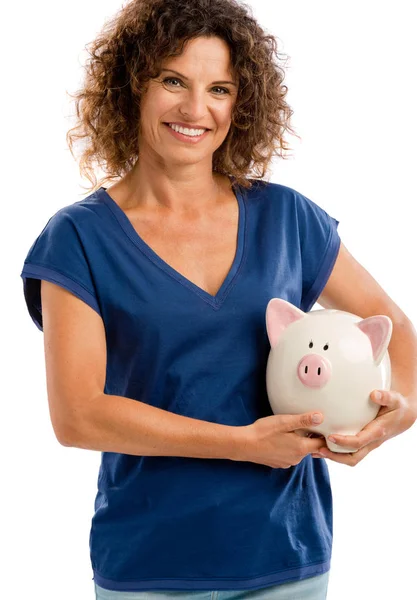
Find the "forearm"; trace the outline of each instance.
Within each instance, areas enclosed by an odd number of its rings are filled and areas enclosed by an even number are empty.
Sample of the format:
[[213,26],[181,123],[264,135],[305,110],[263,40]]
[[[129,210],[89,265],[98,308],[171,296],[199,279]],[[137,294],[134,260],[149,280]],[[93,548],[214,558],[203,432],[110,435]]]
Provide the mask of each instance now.
[[411,320],[397,321],[393,321],[393,331],[390,343],[388,349],[391,361],[391,368],[392,374],[391,389],[396,391],[407,397],[412,405],[414,406],[417,418],[417,333]]
[[101,394],[89,403],[88,409],[84,410],[79,423],[72,428],[73,433],[67,436],[65,445],[104,452],[111,452],[142,456],[167,456],[239,460],[239,451],[244,427],[228,426],[195,419],[183,416],[125,397],[106,394]]

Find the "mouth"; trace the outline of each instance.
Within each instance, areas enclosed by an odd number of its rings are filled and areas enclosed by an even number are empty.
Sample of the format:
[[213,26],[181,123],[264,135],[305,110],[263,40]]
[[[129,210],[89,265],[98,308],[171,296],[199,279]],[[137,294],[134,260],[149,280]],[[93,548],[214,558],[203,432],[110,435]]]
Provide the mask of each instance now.
[[[189,129],[204,129],[204,131],[210,131],[210,129],[203,127],[192,127]],[[164,122],[164,124],[168,126],[169,127],[170,127],[170,123],[168,122]]]
[[204,128],[199,129],[204,129],[203,133],[199,135],[193,135],[195,136],[185,134],[178,132],[171,127],[166,121],[163,125],[166,125],[172,135],[178,140],[189,143],[195,144],[204,139],[208,135],[211,130]]

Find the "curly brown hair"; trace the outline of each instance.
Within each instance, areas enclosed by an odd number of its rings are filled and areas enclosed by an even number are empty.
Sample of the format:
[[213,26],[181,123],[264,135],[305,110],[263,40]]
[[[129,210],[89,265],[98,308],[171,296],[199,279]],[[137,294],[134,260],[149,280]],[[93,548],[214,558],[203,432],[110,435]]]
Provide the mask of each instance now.
[[[104,183],[125,175],[134,167],[139,155],[138,125],[140,121],[140,100],[149,79],[158,77],[163,59],[180,55],[186,42],[192,38],[216,36],[227,42],[230,50],[232,69],[238,78],[239,88],[236,102],[233,108],[230,129],[223,143],[213,154],[213,171],[231,176],[239,186],[251,188],[249,177],[263,178],[274,155],[284,157],[289,147],[283,137],[287,130],[300,138],[288,123],[293,112],[285,100],[288,89],[283,83],[285,71],[273,58],[278,55],[276,39],[258,25],[247,5],[237,0],[132,0],[107,22],[95,40],[85,47],[90,55],[85,67],[86,73],[82,88],[74,95],[68,94],[76,100],[76,126],[67,132],[66,138],[73,158],[73,140],[86,138],[87,142],[80,157],[79,172],[93,184],[89,190],[95,190]],[[97,182],[92,165],[94,160],[108,175]]]

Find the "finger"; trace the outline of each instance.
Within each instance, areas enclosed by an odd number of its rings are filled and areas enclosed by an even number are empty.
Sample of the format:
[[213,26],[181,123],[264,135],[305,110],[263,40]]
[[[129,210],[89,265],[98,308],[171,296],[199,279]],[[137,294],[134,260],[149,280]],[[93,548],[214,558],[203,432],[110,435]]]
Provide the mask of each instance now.
[[[373,402],[382,406],[386,406],[392,410],[402,407],[403,403],[403,399],[402,394],[392,390],[375,390],[371,393],[370,398]],[[378,399],[378,393],[381,396]]]
[[345,464],[349,466],[354,466],[361,460],[362,460],[367,453],[367,449],[366,448],[354,453],[335,453],[328,450],[323,452],[323,458],[331,459],[333,461],[341,464]]
[[327,458],[333,461],[341,464],[345,464],[349,466],[355,466],[369,454],[373,450],[380,446],[384,442],[378,441],[377,442],[370,444],[354,453],[335,453],[331,451],[327,448],[320,448],[320,453],[322,453],[324,458]]
[[333,442],[343,447],[343,446],[359,450],[365,446],[382,439],[386,437],[386,429],[382,422],[373,420],[357,434],[353,436],[347,435],[331,434],[328,439]]
[[[371,393],[370,397],[373,401],[376,393],[381,393],[381,398],[375,402],[388,409],[381,414],[385,409],[380,410],[380,416],[370,422],[359,432],[353,436],[347,436],[339,434],[331,434],[329,440],[342,446],[349,447],[358,450],[371,443],[385,438],[387,434],[387,427],[394,411],[399,410],[398,414],[398,418],[400,418],[404,403],[404,398],[402,394],[391,390],[375,390]],[[384,417],[391,413],[391,417]]]
[[319,423],[317,423],[313,420],[313,416],[317,413],[312,412],[298,415],[279,415],[280,427],[284,431],[294,432],[295,430],[311,428],[317,425],[323,421],[323,415],[319,412],[320,418]]
[[323,443],[325,443],[323,438],[307,438],[309,439],[304,439],[302,445],[302,450],[304,455],[311,454],[315,454],[319,453],[321,447],[323,447]]

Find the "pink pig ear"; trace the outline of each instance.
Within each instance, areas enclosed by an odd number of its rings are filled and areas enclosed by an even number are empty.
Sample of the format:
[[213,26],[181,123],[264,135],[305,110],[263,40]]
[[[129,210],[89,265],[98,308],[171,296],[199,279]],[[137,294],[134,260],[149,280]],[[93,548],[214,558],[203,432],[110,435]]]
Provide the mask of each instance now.
[[268,303],[266,311],[266,327],[269,340],[272,348],[274,348],[278,342],[280,336],[291,323],[305,317],[307,313],[305,313],[290,303],[280,298],[273,298]]
[[391,338],[393,326],[390,318],[385,315],[377,315],[362,320],[354,324],[365,333],[371,341],[373,356],[376,366],[379,365],[387,349]]

